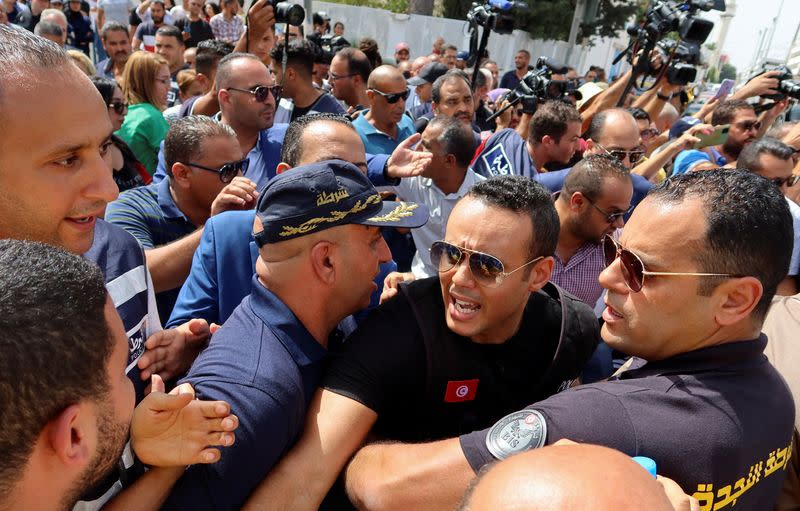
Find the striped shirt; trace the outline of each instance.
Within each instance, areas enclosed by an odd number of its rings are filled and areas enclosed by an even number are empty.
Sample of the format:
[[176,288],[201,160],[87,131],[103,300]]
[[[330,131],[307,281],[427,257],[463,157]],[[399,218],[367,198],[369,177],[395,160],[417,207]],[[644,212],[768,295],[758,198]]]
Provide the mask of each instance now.
[[[145,249],[149,249],[168,244],[195,231],[197,227],[182,213],[173,200],[170,191],[170,179],[165,179],[158,183],[125,191],[121,193],[118,199],[108,205],[105,218],[109,222],[122,228],[134,236]],[[157,299],[160,317],[168,318],[174,305],[179,290],[176,289],[158,293]]]
[[555,263],[550,281],[574,295],[593,308],[602,294],[603,289],[598,280],[599,275],[605,267],[605,262],[602,244],[596,243],[586,243],[573,255],[565,266],[558,253],[554,254]]

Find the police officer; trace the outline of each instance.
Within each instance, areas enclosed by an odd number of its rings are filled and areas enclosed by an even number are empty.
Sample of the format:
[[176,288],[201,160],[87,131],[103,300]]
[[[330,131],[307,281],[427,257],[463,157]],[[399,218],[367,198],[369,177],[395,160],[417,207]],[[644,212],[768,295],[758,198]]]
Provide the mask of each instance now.
[[348,490],[361,499],[375,499],[405,509],[453,508],[472,477],[484,464],[564,439],[609,446],[629,455],[652,457],[659,473],[676,481],[689,494],[700,500],[701,509],[770,509],[779,493],[791,451],[794,408],[788,387],[763,354],[768,339],[759,332],[776,287],[784,275],[791,251],[792,229],[788,208],[778,189],[768,181],[741,171],[725,169],[679,176],[656,187],[635,210],[618,243],[606,238],[609,265],[599,278],[607,293],[602,338],[612,347],[633,356],[626,370],[611,380],[570,389],[505,416],[488,429],[441,442],[413,445],[369,446],[358,453],[348,469]]
[[530,179],[518,176],[507,176],[478,183],[454,208],[449,219],[444,240],[433,243],[430,256],[441,275],[402,286],[396,296],[376,309],[347,341],[343,351],[329,367],[322,386],[311,406],[316,420],[309,422],[297,447],[276,468],[250,501],[253,509],[316,509],[343,466],[375,425],[374,433],[396,440],[413,441],[449,437],[490,423],[522,404],[554,394],[575,379],[598,343],[597,321],[588,306],[548,283],[560,224],[549,193]]
[[246,497],[296,439],[301,430],[307,406],[321,375],[329,339],[336,336],[335,328],[342,319],[368,305],[380,263],[390,260],[390,253],[380,233],[381,226],[416,227],[427,221],[427,211],[413,203],[383,202],[371,182],[355,165],[337,159],[298,167],[271,180],[259,198],[253,230],[259,254],[251,293],[235,310],[196,361],[185,380],[193,383],[198,396],[227,396],[242,426],[236,445],[225,450],[218,465],[208,470],[196,465],[189,468],[176,485],[167,502],[167,509],[239,509]]

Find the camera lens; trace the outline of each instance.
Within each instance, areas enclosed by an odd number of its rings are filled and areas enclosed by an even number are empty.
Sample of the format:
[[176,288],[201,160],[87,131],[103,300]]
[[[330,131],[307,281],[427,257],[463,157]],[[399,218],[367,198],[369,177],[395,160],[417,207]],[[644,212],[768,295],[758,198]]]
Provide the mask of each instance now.
[[291,4],[288,2],[280,2],[275,5],[275,13],[276,23],[287,23],[293,26],[298,26],[302,25],[305,17],[305,11],[302,6],[295,4]]

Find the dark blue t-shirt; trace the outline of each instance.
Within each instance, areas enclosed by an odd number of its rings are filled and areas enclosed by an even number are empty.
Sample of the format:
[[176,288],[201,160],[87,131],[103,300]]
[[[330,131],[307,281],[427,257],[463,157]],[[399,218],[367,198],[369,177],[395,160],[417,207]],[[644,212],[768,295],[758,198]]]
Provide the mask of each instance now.
[[472,168],[475,172],[488,178],[500,175],[521,175],[533,178],[537,173],[537,169],[526,147],[526,142],[514,129],[506,128],[495,133],[487,140],[474,162]]

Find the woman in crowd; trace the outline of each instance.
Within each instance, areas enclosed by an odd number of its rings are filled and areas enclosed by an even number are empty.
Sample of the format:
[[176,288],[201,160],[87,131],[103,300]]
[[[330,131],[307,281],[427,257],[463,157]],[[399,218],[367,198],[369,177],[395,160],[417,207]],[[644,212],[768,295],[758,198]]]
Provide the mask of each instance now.
[[[113,177],[121,192],[125,190],[148,184],[152,179],[145,168],[139,161],[124,140],[114,134],[111,139],[112,144],[109,148],[110,159],[113,172]],[[110,120],[114,129],[119,130],[125,119],[128,107],[121,89],[113,79],[96,77],[91,79],[105,102]]]
[[162,113],[166,106],[171,81],[169,68],[165,59],[152,53],[139,51],[134,53],[129,57],[123,73],[123,93],[130,109],[120,129],[116,132],[129,146],[151,175],[155,172],[159,148],[168,130],[169,126]]

